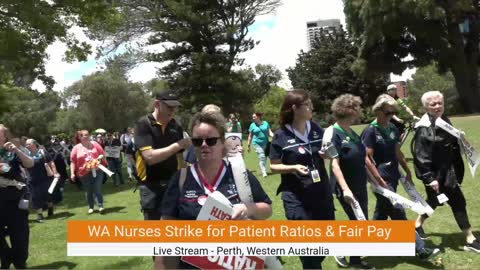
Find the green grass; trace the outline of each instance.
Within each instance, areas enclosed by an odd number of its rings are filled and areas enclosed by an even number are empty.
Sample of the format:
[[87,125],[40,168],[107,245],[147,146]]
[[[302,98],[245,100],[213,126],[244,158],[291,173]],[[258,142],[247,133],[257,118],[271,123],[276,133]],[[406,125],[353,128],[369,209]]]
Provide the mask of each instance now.
[[[129,183],[120,188],[115,188],[110,180],[104,185],[105,205],[108,212],[104,215],[97,214],[87,215],[87,208],[84,193],[77,190],[76,186],[66,185],[65,201],[56,210],[55,216],[42,224],[34,223],[35,215],[31,214],[30,255],[28,262],[29,267],[33,269],[152,269],[152,262],[151,257],[67,257],[66,244],[66,220],[142,220],[142,215],[139,209],[139,203],[138,192],[133,194],[133,184]],[[371,257],[367,260],[379,269],[480,269],[480,254],[462,251],[461,248],[464,243],[464,238],[455,221],[449,206],[443,206],[438,209],[425,225],[426,232],[431,235],[431,239],[426,244],[440,246],[443,252],[440,256],[443,260],[443,267],[435,266],[430,262],[422,262],[413,257]],[[477,195],[480,190],[480,179],[472,179],[471,174],[467,168],[462,189],[467,199],[469,218],[476,234],[480,237],[480,196]],[[273,201],[274,213],[272,219],[279,220],[285,219],[283,208],[280,196],[276,196],[276,190],[280,181],[280,175],[269,175],[267,179],[259,178],[264,188]],[[467,136],[473,145],[480,150],[480,116],[456,118],[452,120],[454,125],[467,132]],[[247,167],[251,169],[256,175],[260,176],[257,158],[253,152],[246,155]],[[297,257],[282,257],[285,264],[285,269],[301,269],[300,262]],[[327,257],[323,264],[324,269],[337,269],[336,263],[332,257]],[[335,200],[338,211],[336,213],[337,219],[342,220],[348,219]],[[375,200],[372,194],[369,201],[369,217],[373,215]],[[409,141],[406,141],[404,149],[406,157],[411,159],[411,154],[408,149]],[[417,179],[417,188],[424,194],[424,188]],[[416,214],[407,210],[408,217],[412,219],[416,218]],[[356,130],[362,130],[360,125]],[[400,193],[405,194],[400,187]]]

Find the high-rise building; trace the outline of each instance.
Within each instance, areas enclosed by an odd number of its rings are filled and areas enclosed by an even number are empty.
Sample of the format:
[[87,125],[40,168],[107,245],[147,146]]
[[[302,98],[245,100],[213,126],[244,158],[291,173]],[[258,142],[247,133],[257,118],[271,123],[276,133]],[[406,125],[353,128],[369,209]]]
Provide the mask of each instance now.
[[316,36],[317,36],[323,31],[327,31],[328,33],[332,33],[332,32],[341,30],[342,26],[339,19],[330,19],[326,20],[322,20],[312,21],[307,22],[307,33],[308,49],[311,49],[312,46]]

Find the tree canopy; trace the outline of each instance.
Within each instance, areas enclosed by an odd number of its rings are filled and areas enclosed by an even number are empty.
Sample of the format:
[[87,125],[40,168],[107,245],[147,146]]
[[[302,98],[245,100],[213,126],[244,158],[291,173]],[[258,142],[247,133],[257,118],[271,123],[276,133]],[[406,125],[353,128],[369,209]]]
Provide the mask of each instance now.
[[190,97],[191,103],[220,103],[230,111],[233,105],[229,100],[239,91],[238,86],[242,85],[242,74],[232,71],[232,66],[239,66],[243,65],[243,59],[239,58],[239,53],[250,50],[258,43],[251,38],[247,37],[248,29],[255,21],[256,16],[272,12],[279,4],[281,0],[166,0],[158,1],[136,0],[113,1],[115,8],[115,14],[94,22],[90,27],[92,37],[109,41],[105,43],[105,47],[111,50],[134,39],[144,38],[147,42],[134,44],[140,48],[157,45],[164,48],[143,54],[139,61],[147,61],[160,62],[166,64],[158,70],[161,79],[166,80],[170,87],[177,89],[183,94]]
[[480,92],[478,80],[479,48],[479,42],[480,26],[478,21],[480,8],[478,1],[472,0],[460,0],[454,1],[444,0],[344,0],[348,31],[361,44],[354,70],[360,74],[370,71],[392,72],[399,74],[406,68],[427,66],[434,61],[438,63],[439,72],[451,71],[455,79],[455,84],[462,104],[467,112],[480,112]]
[[343,31],[337,31],[332,33],[323,32],[317,38],[310,51],[301,51],[298,55],[295,66],[286,70],[294,88],[300,89],[304,89],[310,93],[314,105],[315,111],[321,115],[329,113],[331,104],[335,98],[344,93],[350,93],[361,97],[364,103],[368,105],[372,104],[380,93],[384,92],[385,88],[388,83],[388,75],[385,73],[372,73],[367,79],[352,72],[351,68],[356,58],[358,52],[358,48],[350,37]]

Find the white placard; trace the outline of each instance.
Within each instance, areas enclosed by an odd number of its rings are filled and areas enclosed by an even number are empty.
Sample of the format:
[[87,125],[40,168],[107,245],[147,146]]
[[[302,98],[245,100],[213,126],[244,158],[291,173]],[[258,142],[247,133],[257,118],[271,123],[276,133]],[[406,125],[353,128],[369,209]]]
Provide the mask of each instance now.
[[459,143],[461,146],[467,160],[472,177],[474,177],[476,172],[477,167],[480,165],[480,156],[474,147],[467,140],[463,131],[457,129],[442,119],[438,117],[435,122],[436,125],[444,130],[453,136],[459,139]]
[[105,146],[105,151],[106,157],[113,158],[120,158],[121,148],[120,146]]

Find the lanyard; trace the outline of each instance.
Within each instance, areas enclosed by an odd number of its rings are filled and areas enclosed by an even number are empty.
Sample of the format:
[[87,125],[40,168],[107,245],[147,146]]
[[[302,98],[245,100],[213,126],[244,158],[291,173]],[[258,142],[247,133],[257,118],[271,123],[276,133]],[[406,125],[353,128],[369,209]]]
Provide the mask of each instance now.
[[335,123],[333,127],[343,133],[347,136],[347,141],[351,139],[354,143],[356,143],[360,142],[360,138],[352,129],[352,132],[349,132],[344,129],[337,123]]
[[392,131],[390,121],[387,125],[387,128],[380,126],[376,120],[375,120],[371,122],[371,125],[377,128],[384,139],[389,141],[393,141],[395,139],[388,136],[390,135]]
[[223,161],[222,160],[222,164],[217,173],[212,184],[209,184],[205,176],[198,166],[197,162],[194,166],[194,167],[198,175],[200,181],[199,182],[202,187],[207,195],[214,192],[218,186],[221,180],[222,176],[222,172],[224,171],[225,165]]
[[[316,170],[315,162],[314,162],[312,149],[310,141],[309,137],[308,139],[309,134],[309,130],[307,128],[307,135],[305,139],[307,140],[306,144],[308,144],[308,149],[304,148],[304,149],[308,154],[310,157],[311,162],[314,170]],[[294,135],[295,143],[299,143],[299,147],[303,147],[300,142],[301,141],[300,138],[298,138],[296,134],[296,130],[292,127],[287,127],[293,134]]]

